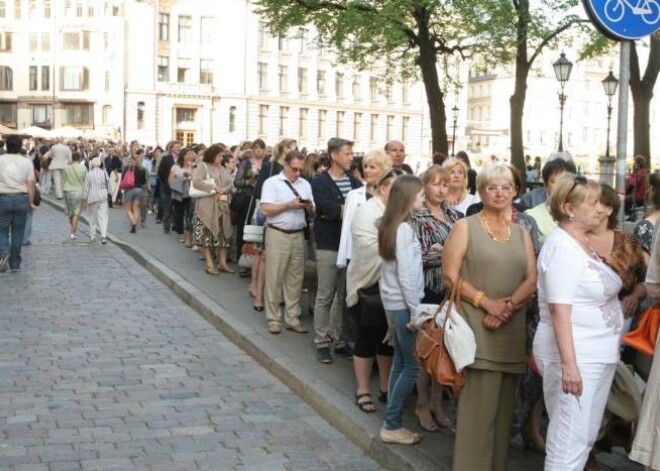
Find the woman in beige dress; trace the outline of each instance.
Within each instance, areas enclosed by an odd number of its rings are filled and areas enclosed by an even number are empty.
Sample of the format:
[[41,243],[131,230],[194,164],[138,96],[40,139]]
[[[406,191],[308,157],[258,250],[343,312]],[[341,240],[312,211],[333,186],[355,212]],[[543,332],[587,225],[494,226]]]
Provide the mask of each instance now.
[[[193,243],[201,248],[206,264],[205,272],[211,275],[217,275],[220,271],[230,273],[235,272],[227,266],[227,258],[228,250],[231,246],[232,229],[228,204],[228,196],[231,192],[232,186],[232,178],[228,171],[221,165],[223,148],[218,145],[212,145],[204,153],[203,161],[198,164],[192,175],[193,186],[197,189],[209,192],[214,192],[213,196],[201,197],[197,199],[193,224]],[[212,252],[217,250],[218,268],[214,267]],[[213,179],[213,184],[206,180]]]
[[445,244],[443,254],[442,277],[448,288],[462,278],[460,290],[462,312],[475,335],[477,346],[475,362],[467,368],[468,379],[458,402],[458,413],[453,470],[458,471],[502,471],[506,470],[510,432],[520,377],[527,366],[525,304],[536,289],[536,262],[530,234],[518,225],[511,222],[512,202],[515,192],[515,183],[510,169],[504,165],[493,165],[482,170],[477,179],[477,188],[484,204],[483,211],[457,222]]

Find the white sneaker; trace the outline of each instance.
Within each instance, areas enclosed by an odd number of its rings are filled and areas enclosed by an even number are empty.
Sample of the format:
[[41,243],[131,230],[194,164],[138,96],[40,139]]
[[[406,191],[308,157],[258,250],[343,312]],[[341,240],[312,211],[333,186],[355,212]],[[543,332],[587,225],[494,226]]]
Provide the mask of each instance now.
[[77,240],[77,236],[74,234],[70,234],[70,238],[72,241]]
[[96,242],[94,241],[96,240],[94,236],[90,237],[90,243]]

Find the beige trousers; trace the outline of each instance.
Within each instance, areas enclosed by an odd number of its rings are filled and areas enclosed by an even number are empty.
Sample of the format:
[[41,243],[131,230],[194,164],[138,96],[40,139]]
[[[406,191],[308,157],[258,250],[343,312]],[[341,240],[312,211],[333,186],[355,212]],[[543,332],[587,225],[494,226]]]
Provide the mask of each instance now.
[[267,227],[265,238],[266,254],[265,277],[265,315],[269,324],[274,323],[279,324],[281,318],[280,295],[282,291],[285,304],[285,322],[291,326],[298,325],[301,312],[300,301],[303,283],[305,266],[305,241],[303,232],[288,234]]

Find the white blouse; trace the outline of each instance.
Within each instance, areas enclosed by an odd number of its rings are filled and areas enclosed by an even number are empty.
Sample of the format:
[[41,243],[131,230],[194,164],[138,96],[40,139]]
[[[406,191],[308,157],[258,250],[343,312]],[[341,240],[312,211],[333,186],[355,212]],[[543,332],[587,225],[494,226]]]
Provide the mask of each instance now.
[[549,310],[549,304],[566,304],[571,306],[571,321],[574,346],[578,363],[617,363],[619,356],[619,339],[623,324],[623,316],[618,294],[622,286],[621,278],[606,264],[589,256],[571,236],[558,226],[550,233],[540,253],[537,266],[538,280],[537,284],[540,313],[540,320],[534,340],[534,353],[537,357],[553,362],[560,362],[560,357],[554,331],[552,316]]

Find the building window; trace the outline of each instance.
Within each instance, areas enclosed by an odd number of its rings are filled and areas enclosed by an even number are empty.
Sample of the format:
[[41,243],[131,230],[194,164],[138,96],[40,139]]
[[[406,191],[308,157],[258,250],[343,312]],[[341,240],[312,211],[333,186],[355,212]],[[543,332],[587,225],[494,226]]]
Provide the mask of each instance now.
[[108,32],[104,32],[103,35],[103,46],[104,50],[108,50],[109,48],[109,43],[110,41],[109,34]]
[[280,93],[287,93],[288,91],[288,67],[286,66],[280,66],[278,67],[279,89]]
[[29,51],[32,52],[36,52],[38,48],[38,37],[37,33],[29,33]]
[[267,27],[267,23],[259,20],[258,27],[258,35],[257,39],[259,48],[268,48],[268,42],[269,36]]
[[170,15],[165,13],[160,13],[158,17],[158,39],[162,41],[169,41],[169,25]]
[[268,123],[268,113],[269,109],[268,105],[259,105],[258,126],[258,134],[263,135],[267,133]]
[[[16,126],[17,120],[17,103],[0,102],[0,124],[11,126]],[[3,66],[0,66],[0,70],[1,70]]]
[[213,42],[214,30],[215,26],[213,17],[201,17],[200,32],[200,42],[203,44],[209,44]]
[[370,98],[372,102],[373,102],[377,101],[378,97],[378,86],[377,79],[371,76],[369,86],[370,84]]
[[49,52],[50,50],[50,34],[48,33],[41,33],[41,48],[42,52]]
[[43,14],[44,18],[50,18],[51,16],[51,0],[43,0]]
[[10,67],[6,66],[0,66],[0,90],[9,91],[13,90],[13,71]]
[[306,95],[308,94],[307,75],[307,69],[305,68],[298,68],[298,92],[302,95]]
[[337,125],[337,130],[336,134],[339,138],[340,137],[344,136],[345,130],[345,112],[343,111],[338,111],[336,115]]
[[6,16],[6,4],[5,0],[0,0],[0,18],[5,18]]
[[90,48],[90,31],[84,31],[80,32],[63,32],[63,44],[65,50],[83,50],[88,51]]
[[387,116],[386,133],[386,140],[388,141],[392,139],[393,137],[393,132],[394,126],[395,116],[389,115]]
[[110,91],[110,73],[109,71],[105,71],[104,76],[104,89],[105,93],[109,93]]
[[145,125],[145,102],[141,101],[140,100],[137,104],[137,128],[140,129],[144,129]]
[[34,91],[38,89],[38,67],[36,66],[29,66],[29,89],[30,91]]
[[12,50],[12,33],[10,32],[3,32],[1,33],[0,34],[0,52],[11,52]]
[[327,111],[325,110],[319,110],[318,115],[318,138],[321,139],[325,139],[326,134],[327,118]]
[[31,18],[36,18],[37,14],[36,4],[36,0],[28,0],[28,17]]
[[303,138],[307,136],[308,118],[308,108],[301,108],[299,116],[298,137]]
[[403,117],[402,124],[402,140],[404,144],[408,141],[409,137],[410,119],[410,117]]
[[337,72],[335,78],[335,96],[341,99],[344,95],[344,75],[345,74]]
[[94,7],[92,5],[88,5],[88,15],[89,17],[93,17],[94,15]]
[[50,66],[41,66],[41,89],[42,91],[51,89],[50,88]]
[[64,66],[60,68],[60,90],[65,91],[79,91],[88,90],[89,86],[89,72],[86,67],[72,66]]
[[179,58],[177,64],[177,83],[189,83],[190,75],[190,59],[186,58]]
[[370,120],[369,137],[371,142],[376,142],[377,133],[378,121],[378,115],[374,114],[372,114]]
[[31,105],[31,125],[46,127],[50,127],[52,123],[51,111],[52,109],[50,105],[42,104],[38,104],[34,105]]
[[213,59],[200,59],[200,84],[213,84]]
[[353,137],[354,141],[359,141],[361,140],[362,128],[362,114],[360,113],[355,113],[354,116],[354,130]]
[[187,15],[180,15],[178,22],[178,42],[183,43],[190,43],[192,39],[192,17]]
[[186,124],[192,124],[196,123],[196,118],[197,108],[176,108],[176,121],[177,125]]
[[77,1],[76,4],[76,17],[82,17],[83,15],[83,8],[82,3],[81,1]]
[[284,33],[279,33],[278,38],[278,50],[283,52],[287,52],[288,50],[288,39],[286,33],[282,32]]
[[21,17],[21,0],[14,0],[14,15],[15,19],[20,19]]
[[236,107],[232,105],[229,109],[229,132],[232,133],[236,131]]
[[166,82],[170,80],[169,73],[169,57],[165,56],[158,56],[158,81],[162,82]]
[[94,121],[93,118],[93,104],[71,104],[65,106],[66,125],[79,126],[92,126]]
[[265,63],[260,62],[259,64],[258,62],[258,85],[260,90],[267,90],[267,64]]
[[353,97],[356,101],[361,99],[361,79],[360,75],[354,75],[353,77],[352,90]]
[[402,94],[402,102],[407,105],[410,104],[409,95],[409,84],[405,81],[402,85],[402,90],[401,88]]
[[279,124],[279,136],[286,136],[288,133],[288,123],[289,107],[280,107]]
[[386,86],[386,97],[387,103],[392,103],[393,101],[393,89],[392,85],[388,83]]
[[109,126],[111,123],[111,117],[112,107],[109,105],[104,105],[102,109],[102,124],[105,126]]
[[298,35],[299,45],[299,53],[303,54],[306,51],[309,32],[308,29],[304,28],[300,28],[299,31]]
[[322,97],[326,95],[326,90],[325,71],[321,70],[320,70],[318,71],[317,72],[317,91],[318,95]]

